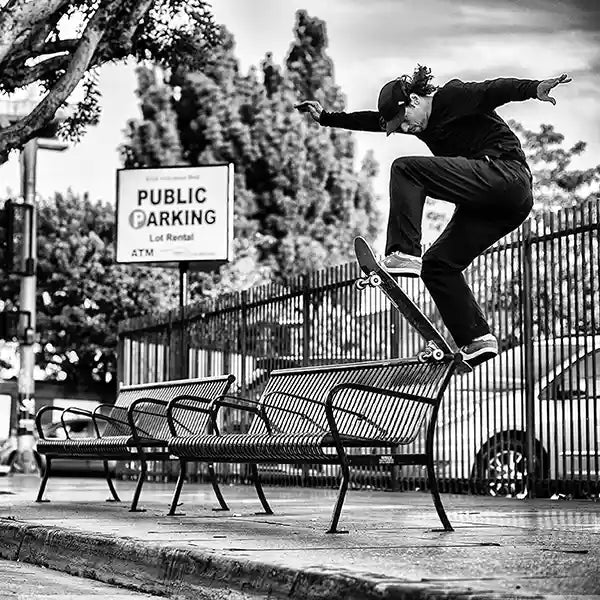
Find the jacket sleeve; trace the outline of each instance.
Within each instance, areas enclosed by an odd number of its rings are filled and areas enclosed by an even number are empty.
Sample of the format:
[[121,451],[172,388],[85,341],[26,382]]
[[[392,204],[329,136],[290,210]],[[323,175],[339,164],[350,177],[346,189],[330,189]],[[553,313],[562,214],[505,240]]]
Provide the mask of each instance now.
[[332,112],[322,111],[319,122],[322,126],[335,127],[353,130],[379,132],[385,131],[385,125],[383,119],[377,111],[359,111],[350,113],[340,112]]
[[488,111],[512,101],[520,101],[537,98],[537,88],[540,82],[539,80],[530,80],[511,78],[500,78],[481,82],[470,82],[464,83],[457,80],[453,82],[456,86],[455,91],[466,108],[484,111]]

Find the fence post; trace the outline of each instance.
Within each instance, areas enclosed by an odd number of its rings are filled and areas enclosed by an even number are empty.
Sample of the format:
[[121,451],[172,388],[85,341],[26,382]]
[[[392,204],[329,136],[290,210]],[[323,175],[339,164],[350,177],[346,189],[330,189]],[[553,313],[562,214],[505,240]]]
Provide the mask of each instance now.
[[116,351],[117,357],[117,372],[116,374],[118,383],[124,382],[127,383],[125,379],[125,333],[119,330],[118,335],[117,349]]
[[240,389],[242,396],[246,397],[247,391],[247,328],[248,310],[247,306],[248,302],[248,291],[244,289],[241,293],[241,324],[239,334],[239,344],[241,359],[240,373],[241,381],[241,387]]
[[311,323],[310,314],[310,299],[309,276],[307,273],[302,276],[303,288],[302,298],[303,300],[303,304],[302,308],[303,320],[302,324],[303,328],[303,343],[302,366],[308,366],[310,361],[310,340],[311,332],[310,327]]
[[534,498],[537,481],[535,471],[535,387],[533,379],[533,367],[534,353],[533,342],[534,322],[532,293],[533,289],[533,238],[530,218],[523,224],[522,253],[522,263],[523,285],[522,293],[523,303],[523,330],[524,354],[525,402],[525,419],[527,474],[527,490],[529,498]]

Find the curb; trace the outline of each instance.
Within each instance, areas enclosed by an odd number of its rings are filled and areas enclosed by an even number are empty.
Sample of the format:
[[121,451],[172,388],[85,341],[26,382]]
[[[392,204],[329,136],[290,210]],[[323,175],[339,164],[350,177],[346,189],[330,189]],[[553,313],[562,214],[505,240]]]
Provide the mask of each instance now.
[[240,592],[251,598],[285,598],[295,600],[383,600],[484,599],[488,600],[501,598],[542,599],[544,595],[513,594],[495,590],[477,590],[466,586],[461,588],[454,582],[433,581],[425,582],[409,582],[368,573],[361,575],[340,569],[319,568],[297,569],[259,562],[224,556],[216,552],[198,551],[131,538],[88,532],[74,531],[59,527],[34,525],[12,519],[0,518],[0,558],[21,561],[139,591],[187,599],[227,600],[239,596]]

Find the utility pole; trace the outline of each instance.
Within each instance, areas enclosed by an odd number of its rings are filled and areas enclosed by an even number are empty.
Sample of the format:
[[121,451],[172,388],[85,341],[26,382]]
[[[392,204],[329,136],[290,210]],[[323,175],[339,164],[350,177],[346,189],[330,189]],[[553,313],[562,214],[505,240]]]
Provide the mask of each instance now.
[[[19,305],[19,323],[15,337],[19,339],[19,351],[20,363],[17,386],[17,397],[12,399],[10,433],[16,425],[17,438],[16,442],[17,450],[11,462],[11,470],[28,473],[37,471],[35,440],[33,435],[35,412],[35,391],[34,374],[35,360],[34,349],[36,325],[36,263],[37,253],[36,166],[38,149],[62,151],[68,148],[68,144],[55,137],[58,124],[70,113],[64,109],[59,109],[51,122],[37,133],[40,137],[32,139],[26,143],[20,153],[22,206],[18,203],[13,203],[13,216],[18,213],[18,233],[8,242],[18,255],[17,265],[11,264],[7,270],[7,274],[19,275],[21,279]],[[0,99],[0,118],[12,124],[31,112],[39,104],[39,99],[28,95],[25,99]]]
[[21,278],[19,307],[22,311],[30,313],[29,324],[22,322],[21,329],[24,334],[19,346],[20,366],[18,376],[17,401],[17,455],[12,469],[25,473],[37,472],[37,465],[35,459],[35,442],[33,434],[35,410],[35,391],[34,370],[35,362],[34,347],[36,323],[36,268],[37,246],[35,242],[37,237],[35,201],[36,187],[36,167],[38,142],[35,138],[26,143],[20,155],[21,171],[21,193],[24,205],[33,207],[24,213],[26,219],[31,221],[23,223],[22,266],[25,273]]
[[54,138],[34,138],[25,144],[20,154],[21,172],[21,193],[25,207],[30,209],[24,211],[23,235],[21,249],[21,278],[19,308],[27,317],[27,321],[23,318],[20,328],[23,333],[19,346],[20,366],[18,376],[17,399],[17,452],[12,467],[13,471],[28,473],[35,473],[38,469],[35,450],[34,426],[35,410],[35,381],[34,377],[35,361],[34,346],[36,335],[36,284],[37,240],[36,179],[37,153],[38,149],[62,151],[68,148],[68,144]]

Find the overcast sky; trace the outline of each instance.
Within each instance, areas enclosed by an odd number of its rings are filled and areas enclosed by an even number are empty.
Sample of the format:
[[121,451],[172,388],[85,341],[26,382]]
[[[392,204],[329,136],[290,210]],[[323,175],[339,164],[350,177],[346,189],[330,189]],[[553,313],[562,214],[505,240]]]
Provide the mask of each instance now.
[[[236,38],[236,52],[244,72],[251,65],[258,65],[266,52],[272,52],[277,62],[283,61],[292,41],[296,9],[303,8],[326,22],[329,40],[328,52],[334,63],[336,81],[346,95],[348,111],[375,108],[378,91],[385,82],[413,69],[417,63],[428,65],[436,76],[434,83],[441,85],[452,77],[475,80],[506,76],[540,79],[566,72],[574,78],[573,83],[556,89],[557,106],[533,100],[504,106],[498,111],[506,118],[514,118],[533,130],[543,123],[551,123],[565,135],[568,146],[579,140],[588,141],[588,150],[580,165],[589,166],[600,163],[600,114],[598,96],[600,85],[600,0],[326,0],[213,0],[215,20],[226,25]],[[102,69],[103,113],[100,125],[90,131],[80,144],[63,153],[40,151],[38,159],[38,193],[44,196],[72,187],[76,191],[89,191],[92,199],[101,198],[113,202],[115,193],[115,170],[120,167],[116,148],[123,139],[122,131],[127,119],[138,115],[133,66],[109,66]],[[359,133],[357,139],[359,160],[370,147],[374,150],[382,169],[375,188],[386,204],[388,170],[392,160],[399,155],[429,153],[424,145],[408,136]],[[18,161],[0,167],[3,188],[19,189]]]

